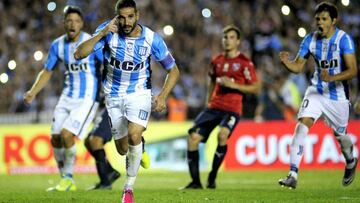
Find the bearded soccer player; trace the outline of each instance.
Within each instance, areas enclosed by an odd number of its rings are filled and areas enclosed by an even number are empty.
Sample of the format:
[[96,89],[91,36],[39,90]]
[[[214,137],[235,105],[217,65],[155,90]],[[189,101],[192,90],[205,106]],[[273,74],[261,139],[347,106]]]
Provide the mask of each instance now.
[[203,110],[197,117],[192,128],[189,131],[187,156],[190,173],[192,180],[189,184],[181,189],[202,189],[202,185],[200,181],[199,172],[199,157],[198,146],[200,142],[206,142],[213,129],[219,125],[219,131],[217,135],[218,141],[218,145],[214,157],[212,165],[212,169],[208,177],[207,184],[207,188],[213,189],[217,187],[215,182],[218,170],[225,157],[227,150],[227,141],[232,132],[239,120],[242,113],[242,104],[243,94],[254,93],[258,93],[260,89],[260,84],[257,79],[254,65],[250,59],[240,52],[238,48],[240,44],[240,30],[234,26],[228,26],[223,29],[222,43],[224,52],[218,55],[213,58],[209,72],[210,80],[208,88],[208,107]]
[[[127,163],[126,169],[127,176],[123,192],[122,201],[129,203],[134,202],[133,188],[139,167],[142,153],[142,144],[141,137],[147,126],[150,114],[152,109],[159,112],[166,108],[166,100],[169,94],[175,85],[179,77],[179,71],[174,59],[161,36],[145,26],[138,24],[139,16],[135,1],[131,0],[120,0],[116,3],[115,10],[117,15],[110,21],[99,26],[93,37],[80,45],[74,55],[77,58],[82,58],[87,56],[94,51],[103,50],[104,54],[107,74],[104,81],[105,103],[109,116],[117,150],[120,155],[126,155]],[[151,84],[151,73],[150,60],[152,55],[157,60],[168,73],[162,89],[159,95],[154,96],[152,105]]]
[[61,96],[55,109],[51,130],[51,143],[53,147],[55,159],[57,163],[62,178],[59,184],[54,187],[49,188],[48,191],[72,191],[77,190],[73,178],[73,168],[75,163],[76,153],[75,136],[82,140],[87,134],[87,130],[95,115],[98,105],[97,99],[100,86],[100,67],[103,60],[103,56],[101,51],[93,53],[87,57],[80,60],[74,59],[73,54],[77,45],[81,42],[88,39],[92,36],[80,30],[83,28],[83,15],[79,7],[71,6],[67,6],[64,10],[64,25],[66,33],[52,42],[48,56],[43,69],[38,75],[31,89],[24,94],[24,101],[28,103],[32,102],[36,96],[47,83],[51,77],[54,70],[59,62],[63,62],[65,66],[65,81],[63,90]]
[[299,52],[294,60],[289,60],[289,52],[280,52],[279,56],[282,63],[287,70],[294,73],[299,73],[303,71],[307,59],[312,56],[316,63],[315,71],[311,80],[311,86],[308,87],[302,102],[298,115],[298,122],[295,128],[292,142],[290,148],[290,171],[287,177],[279,180],[279,185],[295,189],[297,185],[298,175],[298,171],[304,150],[305,139],[311,126],[321,117],[325,119],[327,124],[331,127],[335,136],[339,143],[346,162],[345,170],[342,182],[343,186],[349,186],[354,179],[358,159],[353,154],[353,144],[347,132],[349,116],[349,87],[347,81],[356,76],[357,70],[354,41],[348,34],[336,27],[338,12],[336,6],[327,2],[323,2],[318,4],[315,10],[315,18],[317,30],[307,35],[301,43]]

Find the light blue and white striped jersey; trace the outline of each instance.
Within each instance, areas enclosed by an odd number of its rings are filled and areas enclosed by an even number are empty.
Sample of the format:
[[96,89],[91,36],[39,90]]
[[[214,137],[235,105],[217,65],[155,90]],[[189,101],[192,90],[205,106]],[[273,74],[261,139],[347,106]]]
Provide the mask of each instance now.
[[312,89],[316,90],[320,94],[332,100],[349,100],[349,87],[347,81],[324,82],[320,78],[321,69],[326,69],[329,71],[329,75],[334,75],[340,73],[346,69],[345,64],[343,57],[346,54],[355,54],[355,49],[354,42],[350,36],[342,30],[336,28],[335,32],[331,38],[323,38],[319,35],[317,31],[309,34],[304,39],[301,44],[300,49],[298,53],[299,56],[307,59],[311,55],[314,57],[316,65],[314,73],[311,80]]
[[96,100],[97,98],[101,83],[101,79],[100,68],[103,61],[103,55],[101,51],[96,52],[91,54],[87,57],[83,59],[79,60],[74,60],[74,53],[76,49],[77,45],[91,37],[88,33],[82,32],[81,31],[80,38],[77,42],[69,42],[66,38],[66,34],[61,36],[53,41],[46,61],[44,67],[46,70],[51,71],[56,67],[57,63],[63,61],[65,68],[65,76],[64,87],[62,93],[72,98],[77,99],[89,99]]
[[[105,95],[109,97],[116,97],[137,92],[151,89],[151,73],[150,60],[152,55],[161,65],[164,69],[169,70],[175,65],[175,61],[161,36],[148,28],[140,25],[142,29],[141,36],[135,38],[123,36],[117,33],[109,33],[98,42],[94,47],[94,51],[104,50],[104,61],[106,72],[107,73],[103,83]],[[95,34],[102,30],[109,22],[109,21],[99,26],[96,31]]]

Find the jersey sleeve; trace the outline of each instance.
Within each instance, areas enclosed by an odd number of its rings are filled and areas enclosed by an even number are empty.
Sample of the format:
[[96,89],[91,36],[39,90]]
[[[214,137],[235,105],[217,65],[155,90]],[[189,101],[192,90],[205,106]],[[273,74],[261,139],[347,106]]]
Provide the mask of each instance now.
[[154,38],[154,40],[152,46],[152,54],[155,58],[162,66],[164,69],[169,70],[175,65],[175,60],[169,51],[164,41],[161,36],[155,33]]
[[340,48],[341,54],[354,54],[355,52],[355,45],[353,39],[347,34],[346,34],[341,38],[340,43]]
[[57,63],[58,63],[59,58],[58,51],[58,41],[54,41],[51,45],[47,58],[45,62],[44,67],[46,70],[51,71],[55,68]]
[[299,53],[298,51],[298,56],[299,56],[305,59],[309,59],[308,58],[310,55],[310,44],[313,34],[308,34],[303,40],[300,46]]
[[[105,44],[109,42],[112,36],[112,33],[108,33],[105,37],[101,38],[95,45],[93,51],[96,52],[99,50],[104,48]],[[99,26],[98,26],[93,34],[93,36],[97,35],[100,31],[104,29],[110,22],[111,21],[107,21],[103,23]]]
[[246,84],[251,84],[257,82],[257,77],[255,68],[254,64],[250,61],[247,66],[243,69],[243,74],[245,78]]

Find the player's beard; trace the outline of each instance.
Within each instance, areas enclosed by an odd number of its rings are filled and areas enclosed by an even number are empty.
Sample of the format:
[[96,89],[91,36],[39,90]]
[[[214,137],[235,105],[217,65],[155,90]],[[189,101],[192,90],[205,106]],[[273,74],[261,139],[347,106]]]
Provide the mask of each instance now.
[[129,26],[124,26],[123,25],[122,30],[125,35],[128,35],[133,32],[136,27],[137,23],[137,21],[135,21],[133,25]]

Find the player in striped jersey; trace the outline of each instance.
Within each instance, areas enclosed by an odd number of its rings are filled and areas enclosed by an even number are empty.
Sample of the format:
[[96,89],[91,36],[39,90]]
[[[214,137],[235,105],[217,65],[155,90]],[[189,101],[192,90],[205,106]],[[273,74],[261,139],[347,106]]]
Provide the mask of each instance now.
[[54,70],[59,62],[63,62],[65,67],[65,79],[63,91],[54,112],[54,116],[51,131],[52,136],[51,141],[54,151],[54,155],[58,165],[62,178],[58,185],[47,190],[50,191],[70,191],[77,190],[73,178],[73,168],[75,161],[76,149],[75,140],[75,136],[81,139],[86,137],[89,125],[93,119],[98,106],[97,98],[100,85],[100,67],[103,60],[103,56],[101,51],[94,53],[83,59],[79,60],[74,59],[73,54],[77,45],[81,42],[90,38],[92,36],[80,30],[83,28],[83,16],[80,8],[73,6],[67,6],[64,10],[64,26],[66,33],[53,41],[43,70],[38,75],[31,89],[24,94],[24,101],[29,104],[47,83],[51,77]]
[[350,138],[347,134],[347,128],[349,116],[349,89],[347,81],[357,75],[357,68],[355,54],[355,48],[353,40],[348,34],[336,27],[338,15],[336,6],[327,2],[323,2],[317,5],[315,12],[315,18],[317,27],[317,31],[311,33],[306,36],[302,42],[297,56],[294,60],[290,61],[288,52],[280,52],[279,56],[282,63],[290,72],[299,73],[303,71],[306,62],[309,56],[313,57],[316,64],[315,71],[312,77],[310,86],[308,87],[298,114],[299,121],[296,126],[293,139],[290,148],[290,171],[287,177],[278,181],[280,185],[292,188],[296,188],[297,182],[298,170],[304,150],[304,143],[310,127],[322,116],[332,129],[336,138],[340,142],[341,149],[346,161],[345,173],[342,182],[344,186],[350,185],[355,176],[357,160],[353,155],[353,144]]
[[[179,71],[175,62],[164,41],[161,36],[145,26],[138,24],[139,14],[136,7],[136,3],[132,0],[119,0],[116,5],[115,9],[117,16],[110,21],[103,24],[98,28],[93,37],[80,45],[74,55],[75,57],[80,59],[97,50],[104,50],[105,66],[107,72],[104,84],[104,89],[106,100],[106,107],[108,111],[112,126],[112,131],[118,152],[122,155],[126,155],[127,161],[127,177],[123,193],[123,202],[133,202],[133,187],[140,163],[142,151],[141,135],[147,126],[151,110],[158,111],[163,111],[166,107],[166,99],[178,80],[179,76]],[[152,55],[157,60],[168,73],[163,87],[159,95],[155,96],[152,103],[151,88],[151,76],[150,59]]]

